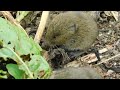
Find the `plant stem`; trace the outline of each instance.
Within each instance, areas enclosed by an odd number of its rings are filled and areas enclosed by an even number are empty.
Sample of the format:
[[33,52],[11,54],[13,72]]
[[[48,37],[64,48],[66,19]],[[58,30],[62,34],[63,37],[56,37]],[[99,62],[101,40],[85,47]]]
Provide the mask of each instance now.
[[10,50],[11,52],[12,50],[12,52],[18,59],[24,66],[26,69],[31,79],[35,79],[34,78],[32,74],[27,66],[23,61],[12,49],[8,47],[4,47]]
[[34,40],[35,42],[39,43],[41,39],[43,32],[44,31],[47,20],[47,19],[49,15],[49,12],[51,11],[43,11],[42,14],[39,26],[36,34]]

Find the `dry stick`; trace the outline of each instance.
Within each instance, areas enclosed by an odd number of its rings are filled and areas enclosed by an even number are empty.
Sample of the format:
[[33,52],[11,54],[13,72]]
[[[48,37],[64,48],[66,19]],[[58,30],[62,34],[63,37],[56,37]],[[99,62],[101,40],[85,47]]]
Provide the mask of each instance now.
[[118,12],[116,11],[111,11],[112,14],[116,21],[118,21]]
[[12,23],[17,26],[21,28],[22,29],[23,29],[23,30],[26,34],[28,36],[26,32],[21,25],[15,20],[9,11],[1,11],[1,12],[3,15],[5,17]]
[[1,11],[4,17],[7,17],[9,21],[18,26],[22,28],[22,26],[18,23],[17,22],[13,17],[9,11]]
[[36,34],[34,40],[35,41],[38,43],[40,42],[43,32],[44,31],[47,20],[47,19],[49,15],[49,12],[51,11],[43,11],[42,14],[39,26]]
[[95,65],[99,65],[108,61],[115,58],[120,56],[120,54],[118,54],[108,59],[102,61]]

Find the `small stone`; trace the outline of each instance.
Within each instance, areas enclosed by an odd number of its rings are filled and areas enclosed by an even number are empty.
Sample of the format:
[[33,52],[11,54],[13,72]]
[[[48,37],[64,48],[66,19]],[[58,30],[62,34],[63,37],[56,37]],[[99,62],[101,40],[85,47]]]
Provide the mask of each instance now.
[[114,71],[112,70],[108,70],[107,75],[110,75],[114,73]]
[[115,66],[118,64],[115,62],[114,65]]

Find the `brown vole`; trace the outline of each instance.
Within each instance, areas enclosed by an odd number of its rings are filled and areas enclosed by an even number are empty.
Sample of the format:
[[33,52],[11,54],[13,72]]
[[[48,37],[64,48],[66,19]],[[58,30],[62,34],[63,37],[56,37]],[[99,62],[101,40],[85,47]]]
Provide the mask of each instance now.
[[94,69],[87,66],[85,67],[78,67],[80,68],[76,67],[77,68],[73,67],[70,67],[58,70],[54,72],[50,78],[51,79],[102,79],[102,76],[99,74],[101,73],[99,73]]
[[95,21],[92,16],[91,16],[88,14],[78,11],[67,11],[69,12],[62,13],[56,16],[51,22],[48,26],[47,32],[45,38],[48,44],[52,46],[57,45],[63,46],[63,47],[68,49],[69,50],[85,50],[89,48],[90,48],[90,47],[93,43],[98,35],[98,31],[96,22]]

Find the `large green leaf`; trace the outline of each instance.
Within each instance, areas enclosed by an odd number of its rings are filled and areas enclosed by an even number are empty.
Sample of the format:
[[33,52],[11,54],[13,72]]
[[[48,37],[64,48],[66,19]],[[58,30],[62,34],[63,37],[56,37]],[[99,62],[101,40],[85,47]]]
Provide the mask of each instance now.
[[29,78],[43,78],[43,77],[39,76],[40,72],[44,72],[44,76],[47,76],[45,77],[44,78],[47,78],[50,74],[51,70],[47,62],[41,55],[40,51],[42,51],[41,47],[35,42],[34,41],[31,37],[30,39],[24,30],[12,24],[8,21],[2,18],[0,18],[0,58],[2,58],[7,61],[8,59],[9,58],[15,61],[18,65],[19,69],[22,69],[25,73],[25,75]]

